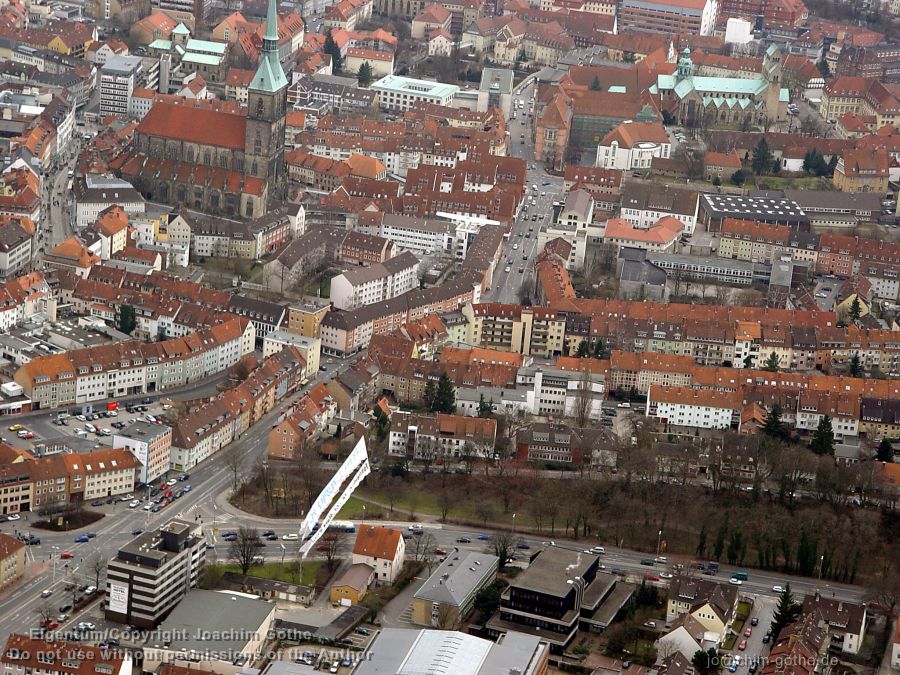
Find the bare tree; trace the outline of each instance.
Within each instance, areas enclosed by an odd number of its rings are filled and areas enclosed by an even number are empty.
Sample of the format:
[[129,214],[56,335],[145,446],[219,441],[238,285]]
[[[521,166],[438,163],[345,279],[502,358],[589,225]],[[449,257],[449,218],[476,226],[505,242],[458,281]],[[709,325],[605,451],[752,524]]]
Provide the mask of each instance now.
[[246,575],[251,567],[255,564],[259,539],[259,535],[257,530],[253,528],[241,527],[238,531],[236,537],[230,542],[229,551],[229,558],[240,568],[243,575]]
[[449,511],[456,502],[456,496],[453,491],[446,486],[443,486],[438,494],[438,504],[441,512],[440,521],[446,523]]
[[480,500],[474,504],[474,511],[485,526],[489,519],[493,516],[494,512],[493,507],[489,500]]
[[590,374],[586,366],[582,371],[579,383],[579,389],[575,398],[573,414],[576,424],[580,428],[585,427],[590,415],[592,399],[591,382]]
[[318,463],[317,451],[310,449],[306,449],[302,454],[299,461],[301,490],[305,504],[305,509],[308,510],[312,505],[318,495],[324,487],[326,483],[325,477]]
[[507,564],[511,561],[515,548],[515,542],[512,534],[508,532],[500,532],[493,536],[492,543],[493,552],[499,559],[498,565],[501,570],[505,568]]
[[98,551],[90,558],[88,565],[88,570],[94,573],[95,577],[95,587],[100,588],[100,577],[107,568],[107,559]]
[[442,603],[439,608],[436,620],[436,627],[441,630],[455,630],[459,625],[459,615],[457,610],[453,606],[446,603]]
[[224,460],[226,467],[232,472],[232,491],[235,492],[238,488],[238,480],[243,464],[243,456],[239,444],[235,443],[231,443],[224,451]]
[[324,548],[324,552],[326,559],[326,564],[330,570],[334,570],[337,566],[338,561],[339,543],[339,536],[336,534],[327,534],[323,539],[323,544],[319,545]]
[[48,601],[41,604],[38,608],[38,613],[43,623],[47,623],[53,618],[55,614],[55,610],[51,603]]
[[431,532],[425,531],[419,534],[414,535],[411,540],[411,544],[407,552],[411,552],[414,561],[428,563],[434,554],[434,550],[436,546],[436,540],[434,536]]
[[471,475],[473,471],[478,458],[476,446],[470,441],[466,441],[464,444],[459,458],[465,470],[467,475]]

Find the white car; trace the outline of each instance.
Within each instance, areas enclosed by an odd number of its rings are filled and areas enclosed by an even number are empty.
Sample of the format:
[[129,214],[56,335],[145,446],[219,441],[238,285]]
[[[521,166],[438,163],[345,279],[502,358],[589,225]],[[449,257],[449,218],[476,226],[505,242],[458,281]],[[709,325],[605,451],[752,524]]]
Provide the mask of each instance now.
[[129,502],[129,508],[136,508],[140,505],[140,501],[136,499]]
[[778,593],[782,593],[784,590],[782,586],[778,585],[774,585],[772,588],[772,591]]
[[178,481],[177,480],[177,479],[172,478],[174,479],[169,479],[166,484],[171,487],[172,486],[176,485]]
[[296,541],[299,539],[299,535],[296,533],[289,533],[282,536],[282,540],[289,541]]
[[742,585],[742,581],[738,579],[734,578],[729,579],[729,584],[738,586]]
[[601,546],[595,546],[590,549],[590,552],[594,554],[600,555],[605,553],[605,548]]
[[154,504],[151,502],[144,505],[143,510],[148,511],[149,511],[153,508]]
[[631,408],[631,404],[628,402],[617,403],[617,408],[625,408],[623,409]]

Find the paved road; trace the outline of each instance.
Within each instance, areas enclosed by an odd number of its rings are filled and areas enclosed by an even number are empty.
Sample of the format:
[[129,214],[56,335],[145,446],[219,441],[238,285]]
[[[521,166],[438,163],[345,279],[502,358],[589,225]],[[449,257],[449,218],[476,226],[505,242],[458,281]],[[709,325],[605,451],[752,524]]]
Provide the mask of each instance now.
[[504,245],[503,257],[495,273],[493,286],[483,296],[484,301],[508,303],[519,303],[520,290],[524,282],[532,280],[534,260],[537,254],[538,233],[542,225],[547,224],[552,216],[552,205],[554,201],[563,199],[563,178],[546,173],[542,165],[534,161],[534,147],[531,130],[531,119],[527,114],[531,107],[530,99],[533,91],[532,84],[519,95],[513,98],[521,100],[525,106],[517,111],[515,119],[509,119],[510,145],[509,155],[524,159],[528,164],[526,187],[526,201],[513,224],[509,239]]
[[[35,576],[0,596],[0,644],[12,632],[34,628],[39,621],[38,610],[44,602],[39,596],[43,590],[50,589],[54,592],[51,599],[56,607],[66,577],[75,577],[82,583],[93,582],[93,575],[86,572],[86,562],[98,554],[107,559],[115,555],[118,548],[132,539],[133,529],[158,527],[169,519],[176,517],[199,520],[212,525],[219,515],[213,505],[216,496],[230,489],[231,474],[219,453],[191,471],[189,480],[193,490],[158,513],[130,509],[122,502],[102,507],[107,516],[84,531],[92,530],[98,535],[87,543],[74,543],[76,533],[51,533],[30,528],[30,520],[35,514],[22,514],[22,520],[0,524],[0,531],[13,535],[17,532],[31,532],[41,538],[41,545],[27,548],[28,560],[44,566]],[[268,433],[281,411],[302,394],[305,389],[287,400],[257,423],[236,443],[244,457],[244,471],[249,472],[258,458],[264,453]],[[329,377],[343,363],[333,359],[324,364],[328,370],[319,376]],[[63,552],[71,552],[75,557],[67,561],[59,559]],[[35,416],[47,417],[48,412],[34,414],[26,423],[31,424]],[[178,398],[192,398],[194,393],[184,393]],[[279,549],[271,551],[270,556],[282,555]],[[220,553],[227,557],[227,550],[223,548]],[[162,394],[155,394],[151,398],[158,399]],[[210,386],[208,382],[198,386]],[[296,524],[291,529],[296,532]]]

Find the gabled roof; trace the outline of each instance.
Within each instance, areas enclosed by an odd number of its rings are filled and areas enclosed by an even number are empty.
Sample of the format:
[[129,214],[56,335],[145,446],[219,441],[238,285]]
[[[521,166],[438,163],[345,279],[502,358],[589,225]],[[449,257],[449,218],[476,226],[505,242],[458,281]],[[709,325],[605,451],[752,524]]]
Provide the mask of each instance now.
[[394,560],[397,554],[397,550],[402,538],[401,533],[397,530],[384,527],[368,525],[363,525],[359,528],[353,550],[353,554],[385,560]]
[[201,108],[192,108],[161,102],[156,102],[138,125],[137,132],[147,135],[243,151],[245,147],[246,128],[247,118],[242,115]]

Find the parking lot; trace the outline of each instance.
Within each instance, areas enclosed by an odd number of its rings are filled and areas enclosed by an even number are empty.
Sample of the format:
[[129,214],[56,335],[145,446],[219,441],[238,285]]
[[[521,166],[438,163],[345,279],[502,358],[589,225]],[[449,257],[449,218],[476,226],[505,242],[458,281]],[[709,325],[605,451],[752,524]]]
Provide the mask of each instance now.
[[833,310],[842,280],[835,277],[830,277],[824,276],[816,279],[814,294],[816,302],[819,308],[825,311],[829,311]]
[[26,449],[38,455],[58,444],[65,444],[74,452],[83,452],[102,447],[111,447],[113,434],[137,420],[154,421],[160,418],[160,424],[171,407],[168,403],[152,402],[148,398],[135,405],[123,406],[115,410],[97,410],[92,406],[73,406],[39,417],[19,422],[14,422],[0,428],[0,440],[16,447]]

